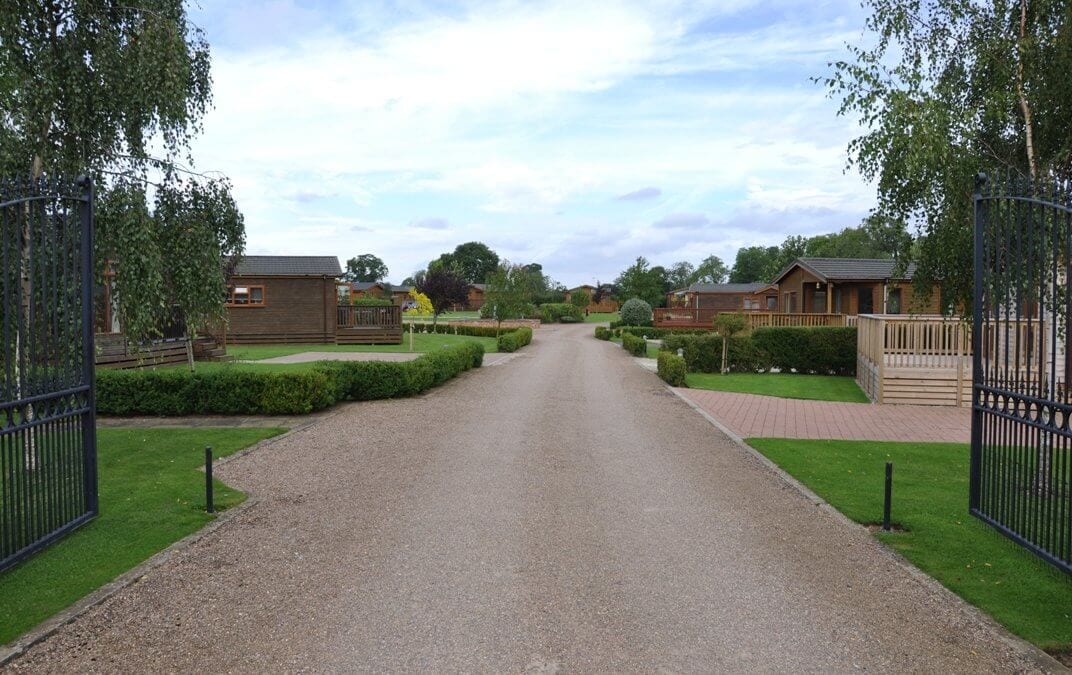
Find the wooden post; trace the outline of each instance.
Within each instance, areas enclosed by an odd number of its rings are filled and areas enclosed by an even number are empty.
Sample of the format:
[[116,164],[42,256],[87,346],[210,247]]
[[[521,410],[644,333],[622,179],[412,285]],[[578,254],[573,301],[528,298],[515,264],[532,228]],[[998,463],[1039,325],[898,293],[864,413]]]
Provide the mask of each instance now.
[[409,328],[410,326],[409,337],[409,351],[412,352],[414,348],[414,323],[410,321]]
[[828,281],[827,286],[827,309],[826,307],[827,314],[834,314],[833,307],[834,284]]

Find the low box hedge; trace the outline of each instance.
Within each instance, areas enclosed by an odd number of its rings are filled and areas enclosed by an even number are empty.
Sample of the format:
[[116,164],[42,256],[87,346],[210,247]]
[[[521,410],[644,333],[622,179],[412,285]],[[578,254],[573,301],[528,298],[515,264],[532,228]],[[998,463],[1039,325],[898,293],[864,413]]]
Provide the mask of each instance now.
[[[716,373],[721,372],[722,352],[722,336],[709,332],[705,334],[693,334],[669,335],[663,339],[663,350],[675,353],[681,348],[689,372]],[[752,342],[749,337],[735,337],[729,339],[727,366],[731,372],[763,372],[769,370],[771,366],[770,358]]]
[[660,351],[657,358],[657,375],[671,386],[681,387],[685,386],[687,369],[685,359],[671,352],[665,351]]
[[531,343],[533,334],[532,329],[527,327],[520,327],[504,332],[498,337],[497,345],[499,352],[513,352]]
[[604,326],[596,326],[594,334],[595,338],[600,340],[609,341],[611,338],[611,330]]
[[622,343],[624,348],[633,356],[645,356],[647,353],[647,342],[643,338],[627,333],[622,334]]
[[320,362],[308,371],[284,373],[248,366],[230,366],[193,372],[183,368],[151,370],[102,370],[97,373],[97,412],[103,415],[134,415],[179,416],[201,414],[239,415],[270,415],[305,414],[327,408],[339,401],[390,398],[417,394],[482,364],[484,352],[482,345],[473,342],[429,352],[409,362]]
[[621,326],[612,330],[615,336],[619,336],[627,332],[637,336],[653,339],[661,339],[671,335],[711,334],[714,329],[694,328],[660,328],[649,326]]

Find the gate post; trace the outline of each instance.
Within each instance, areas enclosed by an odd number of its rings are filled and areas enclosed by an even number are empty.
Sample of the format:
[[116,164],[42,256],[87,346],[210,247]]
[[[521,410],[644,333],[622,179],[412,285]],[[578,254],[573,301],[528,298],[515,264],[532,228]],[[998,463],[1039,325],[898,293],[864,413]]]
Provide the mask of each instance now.
[[99,512],[98,496],[97,451],[95,420],[95,387],[94,302],[93,295],[95,279],[94,258],[94,187],[92,178],[84,176],[77,181],[83,192],[80,207],[82,307],[83,367],[83,383],[87,388],[85,398],[87,412],[82,417],[82,431],[84,447],[83,463],[84,467],[84,491],[87,511],[95,515]]
[[982,381],[982,346],[983,296],[983,256],[985,229],[982,193],[989,179],[985,173],[975,175],[973,195],[973,284],[972,337],[972,400],[970,453],[969,512],[980,507],[980,470],[983,416],[980,385]]

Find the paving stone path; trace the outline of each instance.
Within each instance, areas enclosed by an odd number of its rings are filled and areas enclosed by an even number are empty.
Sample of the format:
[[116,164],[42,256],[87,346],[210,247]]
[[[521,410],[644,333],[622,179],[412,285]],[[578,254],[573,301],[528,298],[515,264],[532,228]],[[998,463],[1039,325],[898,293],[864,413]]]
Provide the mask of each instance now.
[[741,438],[760,437],[925,442],[945,442],[970,443],[970,409],[953,407],[884,405],[856,403],[798,400],[746,394],[689,389],[676,389],[680,394],[700,407]]
[[813,505],[617,349],[591,338],[590,326],[539,329],[536,341],[503,367],[479,369],[417,398],[354,405],[219,468],[220,478],[255,495],[259,502],[65,628],[9,666],[16,671],[56,672],[501,671],[755,671],[844,672],[858,670],[956,672],[1033,670],[1039,664],[997,629],[909,571],[864,531]]

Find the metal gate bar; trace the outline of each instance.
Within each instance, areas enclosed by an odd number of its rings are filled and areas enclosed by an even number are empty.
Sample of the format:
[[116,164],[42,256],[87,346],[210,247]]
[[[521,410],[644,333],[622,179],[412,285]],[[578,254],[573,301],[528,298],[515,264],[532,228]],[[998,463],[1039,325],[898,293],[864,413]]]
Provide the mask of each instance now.
[[1072,206],[1067,185],[1054,183],[1042,186],[1011,175],[992,180],[981,174],[977,179],[975,194],[973,344],[973,400],[970,477],[970,512],[1061,570],[1072,574],[1072,466],[1070,462],[1072,410],[1069,391],[1072,357],[1068,349],[1072,319]]
[[93,187],[90,180],[41,179],[0,182],[0,346],[0,571],[48,545],[95,516],[98,512],[94,396],[93,292]]

